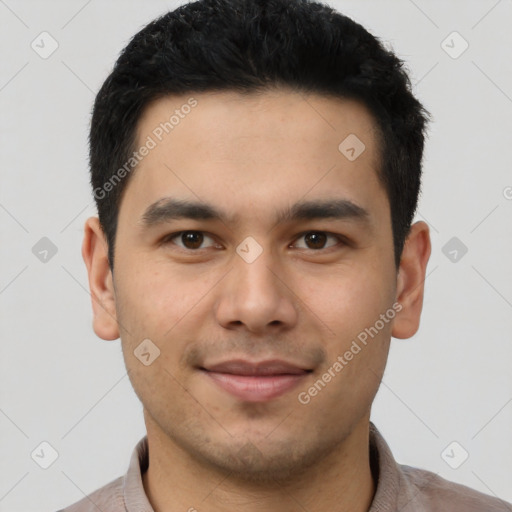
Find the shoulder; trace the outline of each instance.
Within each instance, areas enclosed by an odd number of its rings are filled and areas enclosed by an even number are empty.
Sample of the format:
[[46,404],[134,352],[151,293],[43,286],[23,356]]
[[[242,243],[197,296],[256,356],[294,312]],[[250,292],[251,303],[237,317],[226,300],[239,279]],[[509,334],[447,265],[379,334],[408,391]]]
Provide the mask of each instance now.
[[100,488],[94,491],[75,503],[57,512],[98,512],[99,509],[103,512],[125,512],[123,489],[124,477],[119,477]]
[[403,476],[409,486],[414,488],[414,497],[411,504],[418,499],[426,511],[450,510],[450,512],[512,512],[512,505],[502,500],[480,492],[466,486],[445,479],[430,471],[405,465],[399,465]]

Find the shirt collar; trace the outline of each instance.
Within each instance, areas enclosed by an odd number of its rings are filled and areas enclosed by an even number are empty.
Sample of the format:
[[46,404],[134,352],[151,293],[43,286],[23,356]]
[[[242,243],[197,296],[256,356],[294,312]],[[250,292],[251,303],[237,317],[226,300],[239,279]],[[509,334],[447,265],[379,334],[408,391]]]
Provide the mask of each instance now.
[[123,485],[123,490],[125,505],[127,512],[155,512],[146,495],[142,480],[142,474],[147,470],[149,462],[148,441],[146,435],[139,441],[133,451],[130,461],[128,470],[124,478]]

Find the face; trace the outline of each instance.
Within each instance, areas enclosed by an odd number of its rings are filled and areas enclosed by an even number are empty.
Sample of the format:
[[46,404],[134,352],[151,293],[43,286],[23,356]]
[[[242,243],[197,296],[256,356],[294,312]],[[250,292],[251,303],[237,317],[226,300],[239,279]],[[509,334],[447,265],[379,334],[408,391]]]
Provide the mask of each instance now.
[[[389,201],[376,173],[379,159],[374,122],[366,108],[356,102],[279,90],[245,96],[234,92],[208,93],[162,98],[149,105],[138,125],[138,147],[149,146],[127,186],[120,206],[116,240],[114,276],[105,279],[113,297],[95,317],[95,331],[103,338],[121,337],[123,352],[131,382],[144,407],[149,436],[157,433],[201,464],[232,471],[250,480],[275,480],[308,467],[333,451],[355,428],[367,419],[383,373],[394,326],[407,317],[410,305],[397,303],[406,282],[395,269]],[[171,128],[163,124],[175,113]]]

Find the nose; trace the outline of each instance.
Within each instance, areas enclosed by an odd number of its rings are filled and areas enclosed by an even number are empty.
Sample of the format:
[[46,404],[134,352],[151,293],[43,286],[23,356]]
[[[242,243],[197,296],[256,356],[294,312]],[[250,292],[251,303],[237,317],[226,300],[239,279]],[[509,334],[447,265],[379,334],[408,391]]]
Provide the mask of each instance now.
[[293,283],[288,282],[290,279],[279,266],[275,265],[269,251],[265,251],[253,262],[249,263],[240,257],[236,256],[234,262],[234,267],[220,283],[218,300],[216,301],[215,312],[219,324],[228,329],[245,329],[256,334],[274,333],[292,328],[297,322],[298,316],[298,300],[293,291]]

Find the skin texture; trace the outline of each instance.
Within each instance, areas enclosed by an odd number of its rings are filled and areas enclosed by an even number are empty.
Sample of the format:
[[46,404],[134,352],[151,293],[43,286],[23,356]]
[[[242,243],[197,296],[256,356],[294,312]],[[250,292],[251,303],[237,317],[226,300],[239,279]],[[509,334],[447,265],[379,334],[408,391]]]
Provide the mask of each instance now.
[[[419,329],[426,268],[431,249],[428,226],[420,220],[411,227],[398,272],[394,263],[389,201],[376,173],[379,160],[374,121],[365,107],[353,101],[276,89],[244,96],[234,92],[208,93],[160,98],[147,107],[138,125],[138,145],[193,95],[198,104],[139,163],[120,204],[113,277],[108,266],[106,241],[96,216],[86,220],[82,252],[89,276],[96,335],[105,340],[121,339],[125,363],[133,386],[144,407],[149,446],[149,468],[142,480],[155,512],[195,509],[260,511],[331,510],[367,511],[375,493],[368,452],[370,409],[385,368],[391,337],[409,338]],[[283,359],[312,370],[295,388],[274,399],[260,403],[246,402],[227,393],[196,367],[236,358],[252,360]],[[145,230],[140,219],[146,208],[162,197],[202,201],[238,218],[238,223],[209,220],[179,219]],[[347,199],[368,210],[368,224],[352,219],[322,219],[275,223],[276,214],[299,200]],[[299,402],[298,394],[309,389],[350,347],[356,336],[374,323],[397,302],[402,308],[307,405]],[[365,143],[365,151],[352,162],[337,147],[351,133]],[[146,367],[133,352],[147,337],[160,349],[160,356]],[[244,260],[235,249],[249,235],[263,250],[251,264]],[[205,237],[200,248],[177,237],[163,241],[171,234],[188,230],[200,230]],[[317,246],[304,235],[312,231],[328,234]]]

